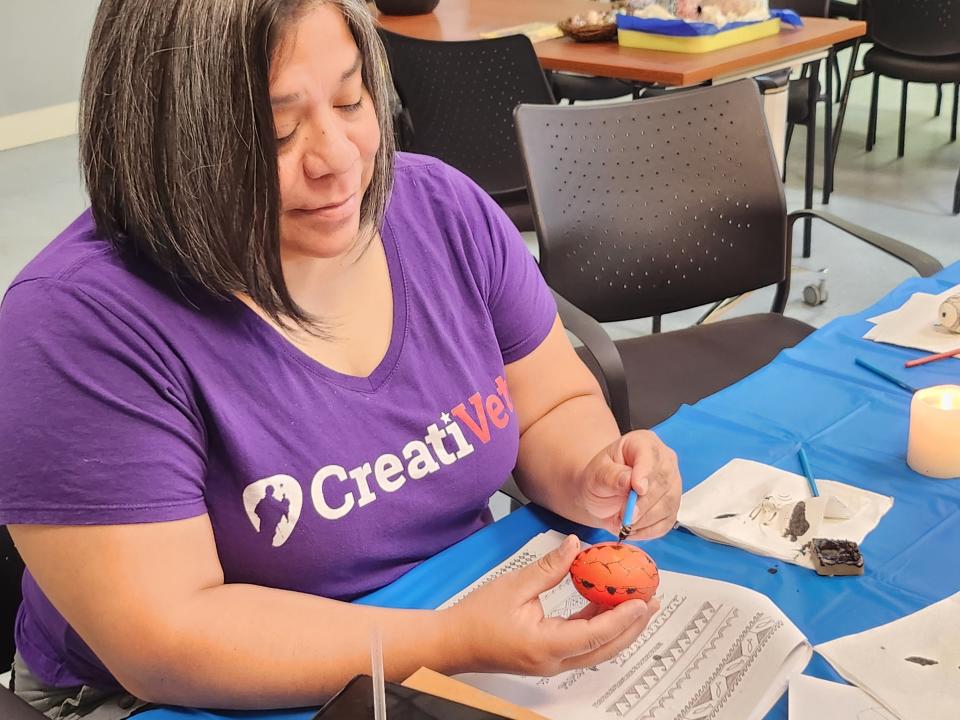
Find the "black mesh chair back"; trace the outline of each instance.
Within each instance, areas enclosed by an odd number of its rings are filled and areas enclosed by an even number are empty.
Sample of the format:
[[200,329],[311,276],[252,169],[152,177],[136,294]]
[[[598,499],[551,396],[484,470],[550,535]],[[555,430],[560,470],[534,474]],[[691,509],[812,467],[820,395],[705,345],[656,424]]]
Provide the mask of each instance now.
[[859,20],[866,20],[866,15],[865,0],[859,0],[855,3],[845,2],[842,0],[830,0],[830,17],[835,18],[843,18]]
[[927,57],[936,57],[960,54],[960,0],[871,0],[867,4],[867,18],[873,40],[878,44],[899,53]]
[[24,569],[24,565],[5,526],[0,526],[0,673],[9,670],[14,652],[14,621],[21,599],[21,581]]
[[489,40],[453,41],[428,41],[395,34],[381,29],[398,95],[412,125],[411,138],[401,138],[402,149],[437,157],[461,170],[492,195],[524,189],[525,183],[513,120],[513,110],[520,103],[554,103],[552,92],[541,68],[530,40],[522,34]]
[[785,291],[790,249],[786,240],[786,204],[756,85],[751,79],[729,84],[666,94],[643,101],[586,107],[551,107],[522,105],[516,114],[540,245],[540,267],[549,285],[561,295],[601,322],[656,316],[701,305],[776,283]]

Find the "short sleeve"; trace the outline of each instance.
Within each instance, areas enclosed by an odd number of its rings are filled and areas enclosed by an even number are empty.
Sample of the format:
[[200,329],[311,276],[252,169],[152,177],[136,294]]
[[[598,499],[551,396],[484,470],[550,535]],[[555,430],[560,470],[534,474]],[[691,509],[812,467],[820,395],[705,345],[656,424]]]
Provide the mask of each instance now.
[[203,489],[206,444],[202,423],[185,387],[185,371],[175,365],[175,354],[143,330],[121,320],[115,309],[65,280],[37,279],[17,283],[6,293],[0,312],[0,523],[81,524],[117,524],[181,519],[206,513]]
[[455,186],[469,226],[472,230],[477,251],[483,262],[481,282],[504,362],[508,363],[521,359],[539,346],[550,331],[557,315],[557,307],[551,292],[517,228],[493,199],[471,180],[453,170]]

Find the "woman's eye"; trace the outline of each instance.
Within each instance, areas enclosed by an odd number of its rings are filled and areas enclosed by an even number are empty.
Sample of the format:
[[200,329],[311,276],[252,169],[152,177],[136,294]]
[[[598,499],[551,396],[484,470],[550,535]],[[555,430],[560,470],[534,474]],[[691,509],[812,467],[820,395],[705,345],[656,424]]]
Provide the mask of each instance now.
[[285,144],[292,139],[297,129],[296,126],[290,133],[284,136],[276,138],[276,143],[280,146]]
[[363,99],[362,100],[362,96],[356,103],[345,105],[341,105],[335,106],[339,109],[345,112],[351,113],[357,111],[361,108]]

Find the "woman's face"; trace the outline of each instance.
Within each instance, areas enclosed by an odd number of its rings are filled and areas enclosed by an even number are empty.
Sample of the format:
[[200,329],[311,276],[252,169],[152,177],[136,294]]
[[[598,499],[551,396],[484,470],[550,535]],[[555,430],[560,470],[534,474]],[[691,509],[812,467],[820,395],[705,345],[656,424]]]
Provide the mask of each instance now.
[[280,223],[281,253],[286,258],[333,258],[350,251],[358,234],[361,202],[369,185],[381,134],[372,99],[362,82],[361,63],[363,59],[343,17],[334,5],[320,4],[301,16],[282,36],[271,69],[270,92],[277,138],[281,215]]

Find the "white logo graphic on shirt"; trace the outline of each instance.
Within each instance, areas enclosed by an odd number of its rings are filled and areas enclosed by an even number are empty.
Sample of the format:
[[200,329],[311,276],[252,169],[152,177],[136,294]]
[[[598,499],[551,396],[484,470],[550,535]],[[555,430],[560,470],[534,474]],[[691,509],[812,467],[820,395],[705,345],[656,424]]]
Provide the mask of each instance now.
[[289,475],[279,474],[252,483],[245,488],[242,495],[243,504],[248,517],[255,530],[259,533],[263,532],[272,534],[272,547],[282,546],[290,535],[299,519],[302,507],[302,490],[297,481]]
[[[482,446],[490,443],[496,433],[509,425],[515,411],[504,376],[494,378],[495,392],[484,395],[477,391],[451,409],[440,414],[440,423],[429,423],[423,436],[411,439],[395,452],[386,452],[353,467],[329,463],[316,471],[310,483],[308,500],[319,517],[333,522],[401,489],[408,481],[419,481],[473,453],[477,443]],[[292,476],[280,474],[253,482],[243,490],[243,504],[249,520],[258,533],[265,534],[273,530],[272,545],[277,548],[288,539],[300,516],[302,501],[302,488]]]

